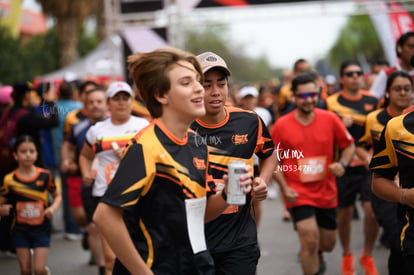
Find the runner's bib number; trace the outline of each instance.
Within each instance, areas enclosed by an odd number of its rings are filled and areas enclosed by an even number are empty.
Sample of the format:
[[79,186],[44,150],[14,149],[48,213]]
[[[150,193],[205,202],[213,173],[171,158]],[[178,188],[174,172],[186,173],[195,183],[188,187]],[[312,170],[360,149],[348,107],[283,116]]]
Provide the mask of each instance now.
[[300,181],[304,183],[315,182],[320,181],[324,179],[326,175],[326,168],[327,160],[326,156],[321,156],[317,157],[318,156],[314,157],[299,159],[298,161],[298,165],[301,169],[300,170]]
[[43,216],[44,208],[43,203],[39,201],[35,202],[17,202],[16,206],[17,214],[17,222],[21,224],[38,225],[42,224],[44,220],[44,214]]

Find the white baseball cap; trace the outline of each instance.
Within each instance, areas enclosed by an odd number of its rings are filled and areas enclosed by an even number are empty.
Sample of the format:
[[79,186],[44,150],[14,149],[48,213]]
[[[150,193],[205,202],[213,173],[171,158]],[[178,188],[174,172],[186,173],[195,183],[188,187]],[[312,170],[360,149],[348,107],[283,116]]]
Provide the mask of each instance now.
[[133,92],[131,87],[128,83],[120,81],[116,81],[118,82],[112,82],[109,86],[106,92],[106,96],[107,98],[111,98],[113,97],[120,92],[124,92],[128,93],[132,98],[133,96]]
[[241,98],[243,98],[249,95],[254,97],[258,97],[258,90],[253,86],[246,86],[242,88],[241,88],[239,92],[240,99]]

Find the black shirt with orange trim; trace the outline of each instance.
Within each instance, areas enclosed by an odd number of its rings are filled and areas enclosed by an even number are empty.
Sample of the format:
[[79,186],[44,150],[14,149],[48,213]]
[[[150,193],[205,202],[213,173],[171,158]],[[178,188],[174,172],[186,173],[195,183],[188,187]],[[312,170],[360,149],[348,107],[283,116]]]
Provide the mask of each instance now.
[[42,168],[36,167],[37,171],[36,175],[31,179],[24,179],[19,176],[16,169],[4,177],[2,186],[0,188],[0,195],[5,196],[8,202],[13,205],[12,209],[14,212],[15,222],[14,231],[39,235],[44,234],[51,235],[51,220],[44,217],[44,210],[50,206],[49,193],[56,191],[56,186],[53,181],[51,173],[47,170]]
[[390,110],[389,107],[377,110],[376,110],[368,114],[366,119],[365,126],[365,131],[363,136],[359,139],[358,144],[359,146],[368,147],[374,146],[374,148],[378,146],[379,139],[382,131],[386,124],[391,118],[395,117]]
[[[327,98],[327,110],[331,111],[337,114],[341,119],[348,116],[351,116],[353,121],[352,125],[349,127],[347,129],[353,137],[356,144],[360,138],[364,135],[365,129],[364,127],[367,115],[376,109],[378,104],[378,100],[367,91],[363,90],[359,90],[359,97],[355,98],[351,98],[344,93],[344,91],[341,91],[332,95]],[[355,153],[353,160],[352,160],[349,167],[357,167],[359,168],[364,166],[364,161],[359,159]]]
[[[227,115],[224,121],[216,125],[208,125],[197,119],[190,127],[200,135],[196,136],[198,145],[209,145],[209,164],[214,179],[215,185],[214,191],[221,192],[224,186],[222,181],[223,175],[227,174],[230,161],[236,160],[240,160],[253,167],[253,158],[255,153],[261,159],[265,159],[271,156],[274,151],[274,145],[271,137],[263,121],[255,113],[237,108],[231,107],[225,107]],[[250,245],[257,244],[257,238],[256,223],[251,214],[251,205],[252,199],[251,194],[247,194],[246,204],[242,206],[230,206],[216,219],[206,224],[206,234],[208,247],[212,254],[229,251]]]
[[353,125],[348,129],[350,133],[353,137],[355,141],[358,141],[362,136],[364,132],[364,125],[366,118],[367,114],[373,111],[377,108],[378,100],[368,92],[360,89],[360,96],[356,99],[352,99],[345,95],[344,91],[341,91],[328,97],[327,102],[327,109],[330,111],[335,112],[338,116],[342,118],[346,116],[351,116],[353,120]]
[[[374,155],[370,165],[371,171],[392,181],[393,181],[398,172],[399,178],[399,186],[402,188],[414,188],[414,135],[414,111],[410,113],[393,118],[388,122],[383,131],[377,146],[374,151]],[[400,237],[403,253],[407,255],[414,255],[414,226],[412,222],[414,219],[414,209],[406,205],[399,204],[399,214],[398,212],[399,222]]]
[[88,118],[88,115],[85,109],[83,107],[82,109],[74,110],[68,113],[65,119],[63,132],[64,138],[65,139],[67,139],[70,135],[72,127],[76,124],[84,119]]
[[[206,197],[209,190],[208,183],[208,155],[207,146],[196,144],[195,132],[189,131],[185,140],[178,140],[167,130],[159,120],[155,119],[152,123],[137,134],[127,146],[123,157],[116,173],[101,201],[107,204],[124,209],[124,220],[134,244],[142,258],[155,274],[210,274],[215,269],[213,265],[204,272],[198,271],[199,267],[196,263],[200,261],[205,263],[210,256],[206,250],[201,254],[194,254],[192,248],[187,227],[186,200]],[[117,265],[122,265],[118,260],[113,271],[116,275]]]

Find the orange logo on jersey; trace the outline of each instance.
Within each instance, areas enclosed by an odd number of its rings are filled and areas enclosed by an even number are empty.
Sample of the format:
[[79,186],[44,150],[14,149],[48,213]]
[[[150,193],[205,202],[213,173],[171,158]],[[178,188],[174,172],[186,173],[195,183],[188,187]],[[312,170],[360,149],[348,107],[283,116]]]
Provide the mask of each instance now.
[[370,111],[374,109],[374,106],[370,104],[364,104],[364,110],[366,111]]
[[204,170],[206,169],[205,160],[194,157],[193,159],[193,163],[196,168],[200,170]]
[[235,145],[246,144],[248,141],[248,134],[240,135],[236,134],[232,136],[232,141]]
[[43,186],[44,184],[45,183],[41,180],[37,180],[35,183],[36,186]]

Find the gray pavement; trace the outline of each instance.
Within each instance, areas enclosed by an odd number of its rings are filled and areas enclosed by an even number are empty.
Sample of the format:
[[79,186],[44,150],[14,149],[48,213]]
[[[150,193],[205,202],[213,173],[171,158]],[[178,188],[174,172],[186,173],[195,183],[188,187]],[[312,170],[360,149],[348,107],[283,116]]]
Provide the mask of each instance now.
[[[270,200],[268,199],[262,203],[263,212],[262,219],[259,230],[259,239],[261,250],[261,257],[258,268],[258,275],[298,275],[302,274],[298,259],[299,243],[296,235],[290,222],[282,222],[283,207],[280,199]],[[65,240],[63,234],[53,234],[52,243],[49,254],[48,263],[53,275],[69,275],[98,274],[96,267],[88,265],[90,255],[88,251],[83,250],[79,241],[71,241]],[[339,239],[333,252],[325,255],[327,263],[327,272],[324,274],[335,275],[340,275],[341,253]],[[0,253],[0,275],[12,275],[19,274],[17,259]],[[357,259],[360,255],[362,244],[362,224],[361,220],[353,221],[352,247]],[[386,275],[387,271],[386,267],[388,254],[387,250],[377,245],[374,252],[374,257],[381,275]],[[364,275],[356,260],[357,275]],[[56,219],[55,223],[58,228],[61,228],[61,219]]]

